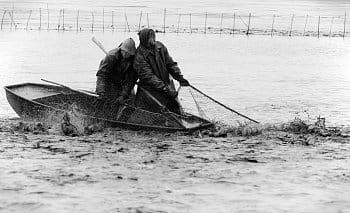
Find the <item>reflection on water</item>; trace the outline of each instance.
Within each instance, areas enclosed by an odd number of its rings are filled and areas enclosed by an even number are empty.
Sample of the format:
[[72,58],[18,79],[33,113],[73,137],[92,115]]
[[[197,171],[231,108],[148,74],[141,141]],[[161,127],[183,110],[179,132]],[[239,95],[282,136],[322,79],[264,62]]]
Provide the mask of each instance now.
[[[319,115],[326,117],[327,124],[350,125],[350,80],[348,60],[350,56],[349,40],[333,38],[296,38],[256,36],[247,37],[243,36],[193,35],[158,34],[156,38],[167,45],[171,55],[179,64],[185,76],[198,88],[240,112],[262,122],[286,121],[298,116],[314,118]],[[26,32],[16,31],[1,34],[0,45],[0,86],[17,83],[28,82],[40,82],[41,78],[63,83],[73,87],[94,90],[95,84],[95,74],[103,54],[91,41],[92,34],[88,33]],[[107,49],[113,48],[126,37],[132,37],[137,41],[136,33],[127,34],[123,33],[94,34],[104,44]],[[16,116],[7,103],[4,90],[1,90],[0,113],[1,117]]]

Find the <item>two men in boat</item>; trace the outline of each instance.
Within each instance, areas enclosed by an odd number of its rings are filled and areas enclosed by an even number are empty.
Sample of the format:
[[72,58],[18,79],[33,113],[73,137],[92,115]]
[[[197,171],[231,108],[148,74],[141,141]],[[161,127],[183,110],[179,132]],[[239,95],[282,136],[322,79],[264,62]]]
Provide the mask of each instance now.
[[[171,111],[180,114],[182,113],[180,104],[177,99],[178,93],[172,80],[171,77],[178,81],[181,86],[190,86],[189,82],[183,77],[177,64],[169,54],[165,45],[156,40],[155,32],[151,29],[143,29],[138,33],[140,42],[140,43],[135,53],[135,45],[131,38],[125,44],[125,41],[118,47],[128,52],[131,56],[127,61],[133,64],[131,67],[128,63],[127,69],[117,60],[112,60],[113,54],[108,54],[101,64],[97,76],[98,77],[96,91],[100,95],[106,95],[107,91],[106,89],[99,89],[99,79],[102,75],[102,84],[101,88],[105,88],[110,83],[119,85],[118,88],[125,88],[120,91],[115,93],[120,95],[116,99],[114,95],[110,96],[115,99],[117,103],[123,103],[126,98],[132,96],[132,91],[137,79],[139,80],[135,101],[135,106],[149,111],[160,112],[165,107]],[[115,75],[115,78],[109,77],[104,73],[119,73],[122,69],[125,75]]]

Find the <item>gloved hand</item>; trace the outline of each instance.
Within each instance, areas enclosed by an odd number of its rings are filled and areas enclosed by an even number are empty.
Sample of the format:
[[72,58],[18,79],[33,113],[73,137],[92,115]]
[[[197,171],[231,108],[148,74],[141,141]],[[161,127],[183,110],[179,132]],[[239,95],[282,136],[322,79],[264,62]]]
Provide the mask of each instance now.
[[170,87],[166,87],[165,92],[165,94],[169,97],[174,99],[178,96],[178,92],[169,88]]
[[181,86],[186,86],[184,87],[189,86],[190,86],[190,85],[189,81],[182,77],[181,77],[179,81],[179,82]]

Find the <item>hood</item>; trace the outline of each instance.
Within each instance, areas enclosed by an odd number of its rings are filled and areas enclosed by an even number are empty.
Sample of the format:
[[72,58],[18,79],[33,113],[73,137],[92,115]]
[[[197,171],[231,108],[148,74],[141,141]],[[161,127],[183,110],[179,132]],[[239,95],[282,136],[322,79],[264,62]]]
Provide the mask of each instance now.
[[134,40],[131,38],[126,39],[123,43],[122,41],[122,44],[120,45],[120,49],[127,51],[129,53],[131,54],[129,55],[135,55],[136,49]]
[[146,28],[139,31],[138,36],[139,34],[140,45],[144,47],[148,48],[148,41],[151,35],[156,33],[154,31],[154,30]]

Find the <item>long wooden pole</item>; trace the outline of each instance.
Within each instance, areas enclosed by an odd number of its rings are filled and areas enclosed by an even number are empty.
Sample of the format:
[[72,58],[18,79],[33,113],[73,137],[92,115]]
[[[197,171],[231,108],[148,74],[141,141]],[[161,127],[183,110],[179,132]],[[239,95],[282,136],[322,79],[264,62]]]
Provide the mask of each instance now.
[[223,104],[209,96],[204,93],[195,87],[191,85],[190,86],[190,87],[198,92],[211,100],[216,103],[222,106],[232,112],[236,113],[238,115],[256,123],[260,123],[259,122],[248,117],[238,112]]
[[103,24],[102,29],[104,33],[104,29],[105,25],[104,23],[105,21],[104,18],[105,20],[104,16],[105,12],[104,13],[104,9],[103,7],[102,17],[103,21],[102,19],[102,26]]
[[274,27],[275,19],[275,15],[274,13],[271,27],[271,38],[273,35]]
[[40,30],[41,32],[42,18],[42,13],[41,8],[39,8],[40,18],[39,32]]
[[65,29],[65,12],[63,8],[62,10],[62,22],[63,32]]
[[3,28],[3,23],[4,17],[6,13],[6,10],[4,10],[4,11],[1,22],[1,31]]
[[220,35],[221,35],[223,30],[222,26],[223,22],[223,12],[221,15],[220,28]]
[[233,22],[232,33],[234,37],[235,31],[236,17],[236,16],[235,12],[233,15]]
[[333,15],[330,28],[329,33],[329,37],[331,37],[332,33],[332,29],[334,20],[334,16]]
[[49,30],[49,18],[50,20],[49,15],[49,7],[47,2],[47,30]]
[[147,24],[148,28],[150,28],[149,15],[149,13],[147,13]]
[[139,20],[138,31],[140,31],[142,18],[142,11],[141,9]]
[[98,95],[93,92],[87,91],[85,91],[73,89],[65,85],[55,82],[44,79],[41,79],[42,81],[56,85],[60,86],[64,88],[72,91],[77,93],[81,93],[86,95],[90,95],[96,97],[98,97]]
[[178,15],[177,29],[177,35],[179,32],[179,28],[181,16],[181,14]]
[[206,33],[207,27],[207,20],[208,12],[206,12],[205,17],[205,24],[204,31],[205,29],[204,33]]
[[11,13],[12,15],[12,11],[13,10],[9,11],[10,23],[10,30],[12,30],[12,24],[13,26],[12,17]]
[[307,14],[305,21],[304,29],[303,34],[303,36],[305,36],[306,28],[308,20],[308,16]]
[[128,28],[128,32],[130,32],[130,29],[127,17],[127,14],[125,12],[125,17],[126,25]]
[[294,15],[293,13],[291,20],[290,28],[289,33],[290,38],[292,35],[292,31],[294,19]]
[[32,10],[30,10],[30,13],[28,19],[27,18],[26,30],[28,30],[28,26],[29,22],[32,12]]
[[192,35],[192,15],[190,12],[189,16],[190,26],[190,32]]
[[92,20],[91,31],[94,32],[94,14],[92,10],[91,14],[92,16]]
[[319,15],[318,20],[318,28],[317,35],[319,39],[320,33],[320,22],[321,18]]
[[113,32],[114,30],[114,11],[112,11],[112,25],[111,25]]
[[12,27],[12,23],[16,31],[17,27],[17,26],[15,22],[14,21],[14,5],[12,5],[12,9],[10,14],[11,22],[11,29]]
[[163,27],[163,33],[167,32],[165,31],[166,23],[166,7],[164,10],[164,14]]
[[58,28],[57,28],[59,32],[60,29],[61,20],[60,22],[61,17],[61,14],[62,10],[61,8],[59,12],[58,24]]
[[249,17],[248,22],[247,32],[246,35],[249,35],[250,28],[251,14],[252,13],[249,13]]
[[344,20],[344,24],[343,35],[343,39],[345,37],[346,29],[346,21],[347,15],[345,11]]
[[76,25],[77,26],[76,30],[78,33],[79,29],[79,8],[77,11]]

